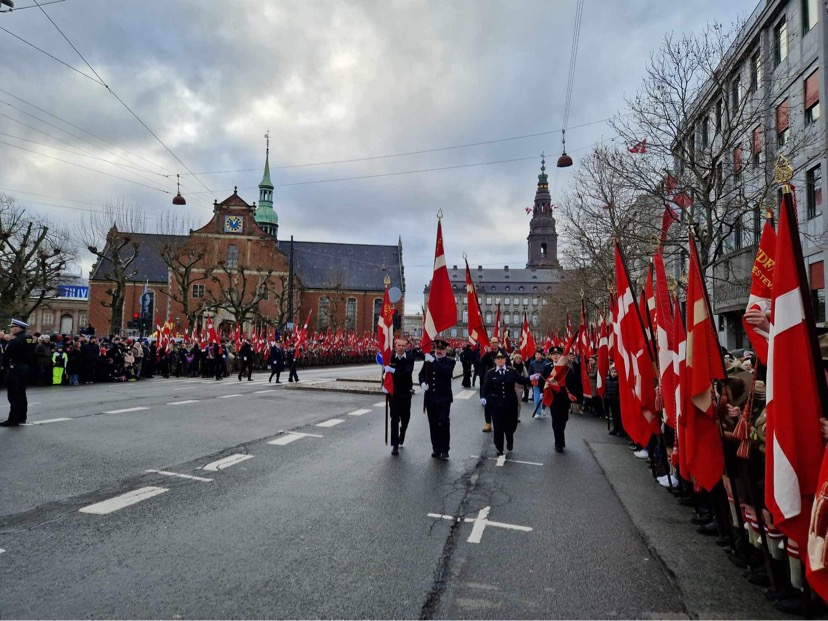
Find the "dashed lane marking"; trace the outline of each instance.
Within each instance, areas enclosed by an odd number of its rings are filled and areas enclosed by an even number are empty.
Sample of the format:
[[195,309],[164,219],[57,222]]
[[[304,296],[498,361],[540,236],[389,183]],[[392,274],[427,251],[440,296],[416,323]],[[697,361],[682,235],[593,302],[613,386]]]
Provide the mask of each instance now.
[[4,549],[0,549],[0,554],[4,553],[7,551]]
[[199,402],[199,400],[184,400],[180,401],[176,401],[167,403],[166,405],[181,405],[195,403]]
[[204,470],[217,472],[217,471],[225,469],[236,464],[254,457],[253,455],[245,454],[235,454],[211,463],[201,468]]
[[176,477],[181,478],[205,482],[212,482],[213,479],[195,476],[167,471],[155,470],[150,469],[145,471],[148,473],[154,473],[166,476]]
[[383,402],[380,402],[373,404],[373,407],[383,407],[386,405],[386,401],[381,401]]
[[147,486],[115,497],[80,509],[79,512],[98,515],[105,515],[169,491],[167,488]]
[[348,413],[349,416],[361,416],[367,413],[369,413],[372,411],[369,409],[359,409]]
[[278,432],[286,434],[268,442],[268,444],[280,446],[286,445],[302,438],[303,437],[312,437],[321,438],[325,436],[315,434],[311,434],[289,431],[282,432]]
[[138,406],[134,407],[122,409],[107,411],[101,412],[104,414],[115,414],[124,413],[150,409],[145,406]]
[[326,421],[316,424],[316,426],[321,427],[332,427],[345,422],[343,419],[331,419]]
[[478,394],[480,394],[475,391],[467,390],[465,390],[455,396],[460,399],[469,399],[474,396]]
[[60,422],[74,420],[71,418],[64,417],[60,418],[50,419],[39,421],[28,423],[21,423],[24,425],[29,426],[45,424],[56,422]]
[[217,398],[222,399],[238,397],[243,396],[242,394],[232,394],[228,395],[224,395],[216,397]]
[[253,391],[253,394],[262,394],[276,392],[276,389],[269,389],[265,390]]

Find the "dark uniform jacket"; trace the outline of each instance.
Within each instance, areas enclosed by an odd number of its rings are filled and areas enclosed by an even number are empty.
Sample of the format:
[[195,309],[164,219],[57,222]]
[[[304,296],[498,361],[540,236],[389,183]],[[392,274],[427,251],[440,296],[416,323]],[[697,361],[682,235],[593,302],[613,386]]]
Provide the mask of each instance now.
[[20,370],[25,373],[32,364],[34,360],[35,339],[26,332],[19,332],[8,344],[5,350],[4,357],[4,364],[6,369]]
[[284,367],[284,354],[282,348],[274,345],[270,349],[269,359],[269,363],[273,370],[281,372]]
[[529,377],[521,374],[513,368],[505,367],[502,375],[497,368],[489,370],[485,375],[481,392],[481,397],[486,399],[486,410],[491,411],[517,412],[518,404],[518,399],[514,384],[526,385],[530,383]]
[[239,358],[241,363],[245,364],[252,363],[253,359],[253,353],[252,344],[245,342],[241,347],[239,351]]
[[509,355],[503,347],[499,347],[498,350],[493,350],[486,353],[481,357],[481,375],[485,377],[486,373],[490,370],[496,367],[495,360],[494,361],[495,355],[499,352],[503,353],[506,357],[506,366],[511,368],[511,361]]
[[434,361],[425,363],[419,373],[419,384],[428,384],[428,389],[424,396],[426,405],[433,405],[453,402],[453,398],[451,386],[453,370],[457,360],[446,356],[442,358],[435,358]]
[[406,352],[402,359],[398,359],[396,351],[394,352],[388,365],[395,369],[393,376],[393,382],[394,390],[392,399],[398,397],[406,395],[410,396],[410,391],[413,384],[412,379],[412,375],[414,368],[414,356],[410,353]]

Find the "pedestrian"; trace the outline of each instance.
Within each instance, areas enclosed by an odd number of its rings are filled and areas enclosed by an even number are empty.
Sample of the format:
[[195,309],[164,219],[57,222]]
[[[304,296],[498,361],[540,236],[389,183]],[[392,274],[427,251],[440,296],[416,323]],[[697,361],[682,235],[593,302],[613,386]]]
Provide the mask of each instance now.
[[621,417],[620,400],[620,391],[618,373],[617,368],[613,366],[609,370],[604,397],[604,406],[608,416],[612,422],[612,428],[609,432],[609,435],[617,436],[622,438],[626,437]]
[[7,421],[0,422],[0,426],[8,427],[17,426],[27,421],[27,402],[26,389],[29,371],[33,360],[35,344],[34,338],[26,332],[29,324],[17,319],[12,319],[10,329],[13,338],[8,344],[4,353],[4,361],[6,372],[7,396],[10,407]]
[[445,340],[438,338],[433,341],[434,349],[434,354],[425,354],[425,363],[419,373],[419,382],[424,393],[424,400],[428,417],[433,451],[432,458],[449,459],[450,441],[450,410],[453,399],[451,383],[456,360],[446,355],[448,344]]
[[515,369],[506,366],[507,356],[503,351],[496,351],[494,357],[495,367],[486,373],[481,390],[481,404],[486,410],[487,415],[493,424],[493,439],[498,456],[503,455],[504,451],[504,435],[506,440],[505,448],[509,451],[513,450],[513,435],[517,425],[520,402],[518,394],[518,386],[528,385],[530,381],[528,376]]
[[52,384],[52,349],[49,335],[43,335],[39,337],[34,349],[34,360],[36,372],[36,382],[38,386],[46,386]]
[[[482,391],[483,387],[483,381],[488,371],[495,367],[495,356],[499,353],[503,353],[506,358],[507,363],[510,364],[506,350],[500,346],[500,342],[498,338],[494,337],[490,341],[490,346],[485,354],[482,355],[480,364],[481,370],[480,396],[483,397]],[[484,419],[485,423],[482,431],[488,433],[492,431],[492,421],[488,410],[484,407]]]
[[69,378],[69,386],[75,386],[79,385],[80,373],[82,362],[82,355],[80,342],[78,340],[68,348],[67,354],[68,360],[66,369],[66,373]]
[[271,382],[275,374],[276,377],[276,383],[280,383],[280,377],[281,373],[284,369],[284,353],[281,346],[281,343],[277,341],[271,346],[269,354],[268,363],[271,369],[271,374],[268,381]]
[[253,358],[254,354],[251,342],[249,338],[246,338],[238,353],[239,370],[238,379],[240,381],[242,380],[242,376],[246,373],[248,381],[252,381]]
[[543,404],[543,394],[544,384],[542,376],[543,370],[546,364],[541,350],[537,350],[534,354],[533,360],[529,362],[528,375],[536,377],[532,381],[532,388],[534,408],[532,418],[536,420],[545,417],[545,407]]
[[[515,388],[518,397],[517,412],[517,423],[521,422],[520,416],[522,408],[522,402],[528,401],[528,397],[526,397],[525,392],[532,383],[529,379],[525,384],[522,382],[515,383]],[[527,366],[525,364],[521,355],[518,351],[514,351],[510,358],[513,368],[523,377],[529,378]]]
[[462,367],[462,379],[461,386],[465,388],[471,387],[472,364],[470,352],[471,352],[471,344],[466,343],[460,352],[459,356]]
[[557,364],[563,354],[562,348],[553,346],[550,350],[551,361],[547,362],[543,372],[544,379],[550,386],[553,398],[549,407],[554,435],[555,451],[561,453],[565,447],[565,430],[571,402],[567,386],[566,378],[574,372],[569,368],[563,381],[559,384]]
[[65,371],[68,361],[68,357],[63,350],[63,346],[58,341],[55,351],[52,356],[52,385],[60,385],[63,383]]
[[289,383],[296,382],[300,382],[296,370],[299,356],[302,354],[300,349],[292,347],[288,349],[286,358],[289,365]]
[[412,354],[406,351],[406,339],[395,339],[395,352],[392,356],[389,365],[385,366],[385,372],[393,374],[393,393],[389,399],[389,404],[391,424],[391,433],[392,455],[398,455],[398,447],[403,446],[410,419],[412,378],[414,366],[414,359]]

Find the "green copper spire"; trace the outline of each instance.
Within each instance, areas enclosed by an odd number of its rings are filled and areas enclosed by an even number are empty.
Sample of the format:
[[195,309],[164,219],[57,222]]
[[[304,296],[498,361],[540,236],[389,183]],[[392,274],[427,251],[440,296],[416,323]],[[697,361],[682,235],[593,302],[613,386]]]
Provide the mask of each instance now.
[[278,217],[273,208],[273,193],[274,187],[270,178],[269,161],[269,139],[270,133],[269,131],[264,135],[267,141],[266,156],[263,179],[259,185],[260,194],[259,203],[255,213],[255,220],[264,231],[275,238],[278,231]]

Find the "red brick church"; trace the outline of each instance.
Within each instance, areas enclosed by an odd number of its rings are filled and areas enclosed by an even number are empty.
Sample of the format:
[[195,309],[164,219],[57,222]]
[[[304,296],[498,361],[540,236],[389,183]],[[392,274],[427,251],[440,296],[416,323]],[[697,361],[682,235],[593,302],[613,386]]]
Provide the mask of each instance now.
[[309,330],[373,331],[382,300],[386,275],[403,296],[395,305],[401,316],[404,306],[405,283],[401,239],[394,245],[284,241],[278,239],[278,217],[273,208],[273,185],[270,178],[268,153],[259,194],[259,204],[249,204],[235,192],[223,201],[214,203],[213,216],[204,226],[184,236],[111,231],[101,259],[96,262],[90,274],[89,319],[100,335],[109,331],[112,316],[112,292],[116,279],[119,241],[128,240],[129,251],[138,253],[124,272],[127,280],[120,328],[114,326],[121,335],[153,332],[156,321],[170,321],[179,334],[194,326],[202,326],[209,316],[226,336],[241,322],[246,333],[267,329],[270,335],[275,327],[283,333],[291,321],[300,327],[310,315]]

